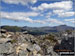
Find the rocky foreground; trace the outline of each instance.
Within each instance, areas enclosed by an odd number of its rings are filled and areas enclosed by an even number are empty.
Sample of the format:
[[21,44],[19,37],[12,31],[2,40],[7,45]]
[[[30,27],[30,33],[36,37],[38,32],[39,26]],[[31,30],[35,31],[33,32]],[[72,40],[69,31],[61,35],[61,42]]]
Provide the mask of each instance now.
[[47,37],[51,35],[34,36],[26,33],[20,32],[15,32],[17,33],[9,32],[2,32],[0,35],[0,56],[59,56],[56,52],[55,53],[53,49],[55,45],[59,42],[62,42],[60,41],[59,41],[55,38],[51,38]]
[[[20,32],[12,33],[14,32],[8,32],[6,33],[4,32],[0,34],[1,38],[0,36],[0,56],[58,56],[58,54],[53,51],[53,48],[56,43],[56,42],[51,41],[47,39],[45,39],[45,35],[43,36],[37,37],[29,34],[25,34]],[[41,37],[43,38],[40,38]]]

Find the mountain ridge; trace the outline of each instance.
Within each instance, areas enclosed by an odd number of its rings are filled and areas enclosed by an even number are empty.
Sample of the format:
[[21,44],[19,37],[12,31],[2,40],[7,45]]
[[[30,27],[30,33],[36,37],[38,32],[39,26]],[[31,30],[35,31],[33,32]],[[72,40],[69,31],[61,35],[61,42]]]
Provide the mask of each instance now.
[[[23,32],[26,31],[28,31],[29,34],[34,34],[32,35],[40,34],[38,35],[43,34],[47,34],[51,32],[60,32],[68,30],[74,30],[75,28],[75,27],[73,27],[65,25],[58,25],[60,26],[49,27],[51,26],[39,27],[30,27],[26,26],[22,27],[14,26],[9,26],[6,28],[6,26],[1,26],[2,29],[6,29],[6,30],[11,31],[11,30],[14,31],[12,30],[16,31],[15,30]],[[9,29],[8,30],[8,28],[9,28]]]

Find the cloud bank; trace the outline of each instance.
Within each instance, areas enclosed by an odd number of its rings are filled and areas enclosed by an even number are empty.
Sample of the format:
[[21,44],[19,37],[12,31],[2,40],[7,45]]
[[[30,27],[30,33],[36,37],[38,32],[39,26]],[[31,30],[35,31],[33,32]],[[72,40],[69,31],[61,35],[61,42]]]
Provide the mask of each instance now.
[[1,0],[4,2],[10,4],[17,4],[28,5],[28,3],[33,4],[37,2],[37,0]]
[[20,12],[8,12],[10,13],[6,12],[1,12],[1,18],[9,19],[14,20],[22,20],[32,23],[42,23],[43,24],[47,23],[51,23],[64,24],[60,21],[55,19],[51,19],[39,20],[34,20],[30,18],[30,16],[34,17],[39,15],[39,13],[33,12],[26,12],[28,13]]
[[[26,21],[32,23],[37,23],[44,24],[48,23],[48,24],[52,23],[59,24],[66,24],[63,22],[68,22],[75,23],[74,21],[75,21],[74,19],[63,19],[63,21],[58,20],[58,18],[52,18],[50,17],[52,16],[56,17],[55,16],[60,18],[60,20],[62,16],[63,18],[67,17],[71,17],[74,16],[75,12],[73,10],[73,2],[71,1],[61,1],[61,2],[47,3],[41,3],[40,5],[33,7],[35,6],[29,8],[33,11],[29,12],[31,11],[27,12],[3,12],[2,10],[1,15],[1,17],[5,19],[17,20],[21,21],[20,20]],[[28,5],[30,2],[30,4],[34,4],[38,1],[36,0],[1,0],[4,2],[10,4],[22,4],[24,6]],[[42,20],[40,19],[35,19],[35,20],[30,17],[38,17],[36,16],[41,16],[47,19]],[[45,13],[44,14],[45,11],[49,11]]]

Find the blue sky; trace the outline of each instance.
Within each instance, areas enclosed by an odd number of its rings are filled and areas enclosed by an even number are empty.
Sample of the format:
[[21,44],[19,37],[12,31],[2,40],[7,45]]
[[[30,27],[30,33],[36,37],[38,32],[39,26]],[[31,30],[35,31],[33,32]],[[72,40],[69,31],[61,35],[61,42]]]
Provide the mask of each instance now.
[[56,26],[65,24],[70,26],[74,26],[75,16],[74,15],[75,11],[73,9],[73,1],[62,1],[64,0],[58,1],[59,0],[52,1],[48,0],[50,1],[46,0],[1,0],[1,8],[0,6],[1,10],[0,9],[1,13],[1,25],[5,25],[20,26],[26,26],[35,27],[50,26]]

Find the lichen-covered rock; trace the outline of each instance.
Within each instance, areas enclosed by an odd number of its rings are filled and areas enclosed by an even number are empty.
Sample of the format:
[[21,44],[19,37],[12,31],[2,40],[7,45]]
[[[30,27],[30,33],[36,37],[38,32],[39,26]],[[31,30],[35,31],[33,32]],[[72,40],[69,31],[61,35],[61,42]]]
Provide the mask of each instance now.
[[12,44],[10,43],[2,43],[4,44],[0,44],[0,54],[4,55],[4,54],[8,55],[14,53],[14,49]]

